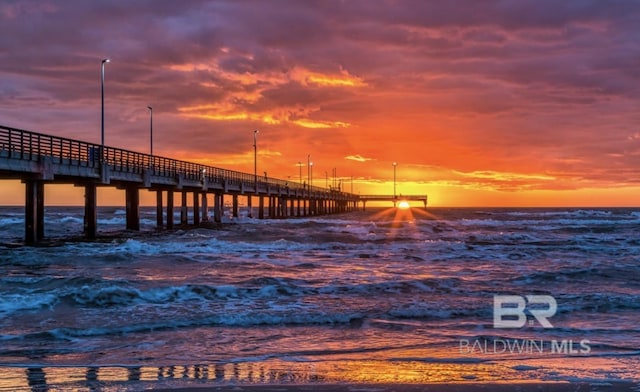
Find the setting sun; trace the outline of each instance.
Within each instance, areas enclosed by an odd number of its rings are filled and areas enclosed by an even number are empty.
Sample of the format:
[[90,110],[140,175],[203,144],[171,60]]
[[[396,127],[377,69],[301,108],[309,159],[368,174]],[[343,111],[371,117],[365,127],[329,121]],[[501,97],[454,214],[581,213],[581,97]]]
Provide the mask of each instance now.
[[399,202],[397,206],[400,209],[409,209],[410,207],[409,201],[403,200]]

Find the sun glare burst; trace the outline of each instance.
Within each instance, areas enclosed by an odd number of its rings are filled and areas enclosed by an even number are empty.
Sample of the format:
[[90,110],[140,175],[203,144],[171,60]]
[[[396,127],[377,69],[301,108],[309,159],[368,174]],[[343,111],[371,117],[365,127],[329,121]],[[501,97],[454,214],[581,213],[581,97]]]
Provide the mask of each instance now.
[[409,209],[410,207],[409,201],[403,200],[398,203],[398,208],[401,209]]

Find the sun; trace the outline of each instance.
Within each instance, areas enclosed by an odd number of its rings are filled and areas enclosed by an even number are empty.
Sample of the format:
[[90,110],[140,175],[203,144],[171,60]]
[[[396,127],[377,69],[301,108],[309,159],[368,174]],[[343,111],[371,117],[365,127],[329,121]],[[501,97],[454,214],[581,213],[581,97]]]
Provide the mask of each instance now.
[[403,200],[399,202],[397,206],[399,209],[403,209],[403,210],[411,208],[410,207],[409,201]]

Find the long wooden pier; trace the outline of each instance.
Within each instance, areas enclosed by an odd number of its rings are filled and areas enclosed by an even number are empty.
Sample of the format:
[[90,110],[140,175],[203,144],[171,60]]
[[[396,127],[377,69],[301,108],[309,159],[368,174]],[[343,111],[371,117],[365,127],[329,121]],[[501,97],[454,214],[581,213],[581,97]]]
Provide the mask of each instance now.
[[[174,198],[177,192],[180,197],[180,224],[191,224],[198,225],[209,220],[209,195],[213,197],[213,221],[222,222],[224,195],[232,196],[232,216],[239,217],[239,197],[245,197],[249,217],[253,217],[254,210],[253,203],[257,199],[257,219],[311,216],[348,212],[357,209],[358,203],[374,199],[335,190],[317,187],[271,178],[111,147],[23,130],[0,125],[0,180],[19,179],[25,184],[25,243],[34,243],[44,239],[44,196],[46,184],[70,184],[84,188],[84,235],[91,240],[97,236],[97,187],[114,187],[125,190],[126,209],[126,230],[140,230],[139,191],[143,189],[156,192],[157,218],[157,228],[174,228]],[[192,222],[188,222],[188,195],[192,198]],[[166,191],[166,207],[162,204]]]

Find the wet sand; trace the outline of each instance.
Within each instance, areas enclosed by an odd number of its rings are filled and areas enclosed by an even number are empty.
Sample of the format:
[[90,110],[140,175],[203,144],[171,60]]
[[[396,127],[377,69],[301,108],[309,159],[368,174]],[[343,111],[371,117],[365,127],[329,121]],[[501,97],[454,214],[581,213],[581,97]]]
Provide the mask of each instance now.
[[317,391],[340,392],[415,392],[419,391],[436,392],[483,392],[487,391],[496,392],[518,391],[523,392],[538,392],[542,391],[557,392],[571,391],[575,392],[598,391],[607,392],[638,391],[640,387],[638,383],[625,382],[563,383],[548,382],[532,383],[462,383],[446,384],[442,383],[432,384],[328,384],[280,385],[247,385],[205,386],[179,388],[155,389],[159,391],[176,392],[232,391],[237,392],[288,392],[301,391],[306,392]]

